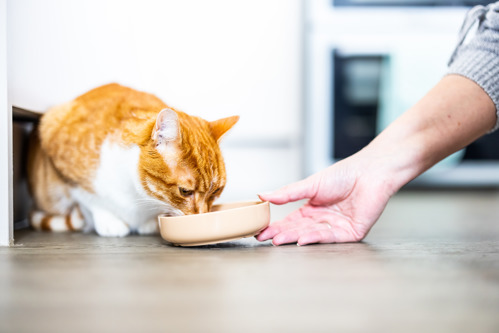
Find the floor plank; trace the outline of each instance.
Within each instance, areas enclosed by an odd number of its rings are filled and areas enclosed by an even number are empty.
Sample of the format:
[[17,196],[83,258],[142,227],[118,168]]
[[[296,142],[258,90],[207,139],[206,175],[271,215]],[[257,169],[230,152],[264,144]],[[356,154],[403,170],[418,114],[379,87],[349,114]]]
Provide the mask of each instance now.
[[[55,234],[23,230],[16,232],[16,247],[0,249],[0,332],[246,332],[366,332],[427,332],[499,332],[499,193],[495,191],[480,192],[401,192],[393,198],[379,222],[363,243],[320,245],[298,247],[294,245],[275,247],[268,242],[260,243],[252,239],[195,248],[172,247],[156,236],[132,236],[124,238],[102,238],[92,234]],[[291,205],[272,208],[274,219],[282,217],[296,207]]]

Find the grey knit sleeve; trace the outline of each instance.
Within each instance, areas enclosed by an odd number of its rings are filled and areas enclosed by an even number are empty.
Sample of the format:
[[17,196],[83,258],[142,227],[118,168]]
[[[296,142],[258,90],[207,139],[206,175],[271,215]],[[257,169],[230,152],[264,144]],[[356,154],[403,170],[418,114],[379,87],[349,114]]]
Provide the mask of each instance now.
[[[460,32],[460,40],[449,62],[448,74],[458,74],[466,77],[472,80],[482,87],[486,93],[490,96],[495,105],[498,119],[495,126],[492,131],[499,129],[499,1],[486,7],[480,6],[474,7],[467,15]],[[478,19],[478,28],[475,34],[468,43],[463,43],[469,31]]]

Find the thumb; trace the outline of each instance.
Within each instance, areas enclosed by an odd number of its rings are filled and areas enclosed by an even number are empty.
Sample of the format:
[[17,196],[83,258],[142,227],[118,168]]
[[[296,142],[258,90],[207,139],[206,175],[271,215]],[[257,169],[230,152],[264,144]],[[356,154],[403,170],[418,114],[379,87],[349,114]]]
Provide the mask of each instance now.
[[313,180],[310,176],[309,178],[290,184],[279,189],[268,193],[259,194],[260,199],[264,201],[268,201],[275,204],[283,204],[307,198],[311,198],[315,195],[316,191],[316,187]]

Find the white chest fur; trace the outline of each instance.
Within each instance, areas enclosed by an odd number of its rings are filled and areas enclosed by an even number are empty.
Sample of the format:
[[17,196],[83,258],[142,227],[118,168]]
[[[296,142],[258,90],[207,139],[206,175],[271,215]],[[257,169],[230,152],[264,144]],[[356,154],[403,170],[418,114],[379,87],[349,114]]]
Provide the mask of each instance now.
[[[106,140],[101,147],[100,161],[93,184],[94,194],[87,193],[77,189],[75,195],[80,203],[93,213],[95,219],[97,214],[91,211],[105,211],[125,223],[131,231],[139,230],[144,224],[156,219],[158,214],[165,213],[172,211],[172,207],[166,203],[162,202],[147,195],[142,186],[140,180],[138,173],[138,167],[140,151],[139,147],[135,146],[126,147]],[[93,221],[95,223],[106,223],[106,221]],[[112,219],[106,215],[108,220]]]

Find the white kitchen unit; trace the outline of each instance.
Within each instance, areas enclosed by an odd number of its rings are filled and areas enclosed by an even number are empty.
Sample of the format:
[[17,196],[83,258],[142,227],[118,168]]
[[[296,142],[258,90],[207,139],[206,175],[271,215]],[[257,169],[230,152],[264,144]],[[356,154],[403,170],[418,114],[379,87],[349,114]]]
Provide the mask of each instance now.
[[12,191],[12,170],[11,147],[12,138],[11,129],[11,110],[8,99],[7,86],[7,26],[6,22],[7,14],[7,0],[0,0],[0,246],[7,246],[13,244],[13,214]]
[[[424,0],[420,1],[402,0],[312,0],[306,2],[305,35],[306,118],[305,173],[310,174],[354,153],[370,142],[386,126],[415,103],[446,74],[448,61],[457,43],[458,33],[465,16],[471,5],[487,2],[478,0]],[[482,138],[492,149],[479,149],[489,156],[471,157],[470,148],[452,155],[415,180],[410,185],[462,187],[499,187],[499,160],[496,153],[499,134]]]
[[[224,139],[222,144],[228,172],[228,184],[221,200],[255,199],[258,192],[266,191],[299,179],[302,175],[301,143],[302,89],[302,0],[280,0],[234,1],[225,0],[153,1],[82,0],[70,1],[2,0],[0,39],[0,92],[9,98],[1,98],[0,117],[11,120],[9,105],[31,110],[43,112],[53,105],[67,101],[94,87],[111,82],[116,82],[155,94],[168,104],[185,112],[211,120],[236,114],[241,116],[240,121]],[[11,204],[12,193],[1,192],[2,204],[2,219],[0,235],[11,234],[12,214]],[[2,140],[1,152],[2,192],[11,180],[8,141]],[[2,135],[6,135],[8,126],[2,119]]]

